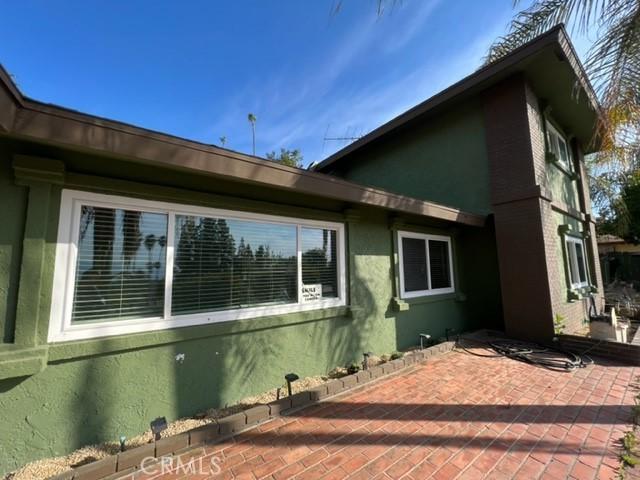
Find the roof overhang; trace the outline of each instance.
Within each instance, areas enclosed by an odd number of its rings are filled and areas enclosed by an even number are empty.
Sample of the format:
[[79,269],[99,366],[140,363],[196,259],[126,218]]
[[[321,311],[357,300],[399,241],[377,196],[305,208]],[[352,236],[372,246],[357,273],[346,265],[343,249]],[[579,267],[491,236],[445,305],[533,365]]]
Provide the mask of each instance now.
[[98,117],[29,99],[20,93],[5,70],[0,66],[0,135],[77,151],[118,158],[162,168],[222,179],[246,185],[252,185],[340,201],[346,204],[380,208],[400,213],[425,217],[474,226],[483,226],[486,217],[439,204],[397,194],[380,189],[365,186],[320,173],[289,167],[260,158]]
[[550,109],[555,120],[577,139],[586,154],[597,150],[597,144],[594,140],[595,127],[600,109],[597,97],[563,26],[559,25],[515,50],[503,58],[484,67],[400,115],[322,161],[313,168],[317,171],[329,171],[335,164],[356,151],[377,141],[386,135],[410,127],[413,123],[439,114],[449,107],[476,95],[490,87],[515,74],[522,74],[536,93]]

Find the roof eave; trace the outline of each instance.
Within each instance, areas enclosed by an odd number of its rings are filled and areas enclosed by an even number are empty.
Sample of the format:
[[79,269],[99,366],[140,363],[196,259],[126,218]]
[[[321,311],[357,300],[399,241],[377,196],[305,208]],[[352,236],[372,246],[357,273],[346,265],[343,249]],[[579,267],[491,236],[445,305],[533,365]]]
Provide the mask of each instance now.
[[352,204],[380,208],[400,213],[426,217],[473,226],[483,226],[487,217],[454,208],[350,182],[324,174],[285,166],[268,160],[165,134],[35,101],[25,97],[20,93],[4,70],[0,70],[0,101],[6,101],[11,108],[9,116],[0,117],[0,134],[76,150],[89,151],[103,155],[115,156],[137,162],[204,175],[214,176],[246,184],[257,184],[273,188],[337,200]]
[[595,92],[571,43],[563,25],[558,25],[547,32],[516,49],[509,54],[497,61],[483,67],[433,96],[403,113],[325,159],[312,168],[316,171],[322,171],[348,155],[425,114],[450,102],[473,89],[481,90],[487,87],[493,77],[497,77],[500,73],[513,67],[527,58],[553,45],[559,47],[571,66],[580,85],[586,94],[592,109],[596,112],[601,111]]

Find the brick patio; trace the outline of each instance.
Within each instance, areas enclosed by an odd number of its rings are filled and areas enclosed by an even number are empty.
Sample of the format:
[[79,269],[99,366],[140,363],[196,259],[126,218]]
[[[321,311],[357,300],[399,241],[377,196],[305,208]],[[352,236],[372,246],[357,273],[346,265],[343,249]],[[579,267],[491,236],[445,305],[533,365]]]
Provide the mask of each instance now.
[[215,475],[195,475],[176,472],[148,478],[169,479],[328,479],[512,479],[558,479],[573,478],[581,480],[615,478],[619,464],[617,442],[628,428],[633,398],[638,392],[628,385],[640,374],[640,367],[622,366],[603,361],[572,373],[555,372],[503,358],[488,358],[455,351],[354,392],[269,422],[220,444],[212,445],[203,449],[205,466],[214,455],[219,461],[223,471]]

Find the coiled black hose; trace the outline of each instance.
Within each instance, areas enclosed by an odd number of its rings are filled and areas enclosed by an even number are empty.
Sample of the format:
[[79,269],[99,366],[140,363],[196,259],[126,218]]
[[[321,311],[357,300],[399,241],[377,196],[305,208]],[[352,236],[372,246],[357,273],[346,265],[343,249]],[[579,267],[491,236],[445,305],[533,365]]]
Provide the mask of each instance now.
[[[507,339],[498,339],[487,341],[486,342],[476,338],[470,339],[464,338],[491,348],[496,354],[527,363],[558,371],[572,371],[578,368],[583,368],[593,363],[592,359],[585,355],[579,355],[562,349],[557,347],[548,347],[534,343]],[[478,354],[469,350],[467,346],[462,345],[459,336],[455,346],[475,355]],[[481,356],[495,356],[493,355],[480,355]]]

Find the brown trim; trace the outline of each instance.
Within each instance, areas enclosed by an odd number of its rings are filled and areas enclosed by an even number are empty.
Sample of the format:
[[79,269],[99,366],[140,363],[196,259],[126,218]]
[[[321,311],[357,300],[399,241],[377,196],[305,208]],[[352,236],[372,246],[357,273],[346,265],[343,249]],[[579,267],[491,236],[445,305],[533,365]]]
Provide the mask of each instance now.
[[320,173],[289,167],[263,159],[106,119],[35,101],[22,96],[5,72],[0,67],[0,85],[4,84],[12,95],[16,110],[13,120],[7,124],[5,130],[9,135],[33,141],[48,143],[67,148],[126,158],[132,161],[223,178],[240,183],[259,185],[362,205],[375,207],[475,226],[483,226],[486,217],[439,204],[397,194],[380,189],[365,186]]
[[500,73],[550,45],[557,45],[567,59],[575,73],[577,80],[585,91],[594,110],[600,110],[596,95],[562,24],[561,24],[520,47],[501,59],[482,68],[384,124],[363,137],[340,150],[313,167],[314,171],[321,171],[348,155],[379,138],[436,108],[477,87],[495,77]]

